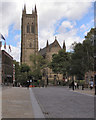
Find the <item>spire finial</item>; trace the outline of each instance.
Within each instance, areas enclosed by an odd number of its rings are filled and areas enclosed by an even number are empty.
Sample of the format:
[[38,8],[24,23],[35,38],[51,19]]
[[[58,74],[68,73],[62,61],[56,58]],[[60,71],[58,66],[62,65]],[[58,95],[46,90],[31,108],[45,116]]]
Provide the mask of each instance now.
[[23,14],[26,14],[26,4],[24,4]]
[[57,36],[55,36],[55,40],[57,40]]
[[35,13],[37,13],[36,3],[35,6]]
[[26,4],[24,4],[24,9],[26,12]]
[[63,42],[63,48],[65,51],[66,53],[66,49],[65,40]]
[[47,39],[47,42],[46,47],[48,47],[49,46],[48,41]]

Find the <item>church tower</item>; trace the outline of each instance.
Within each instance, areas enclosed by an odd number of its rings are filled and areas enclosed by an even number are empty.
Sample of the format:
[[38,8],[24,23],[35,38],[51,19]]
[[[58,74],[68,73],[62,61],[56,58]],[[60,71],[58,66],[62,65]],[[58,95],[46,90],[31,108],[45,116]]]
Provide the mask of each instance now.
[[25,63],[30,66],[31,66],[32,62],[30,60],[30,55],[35,54],[39,53],[38,52],[38,27],[37,12],[36,6],[35,4],[35,8],[36,9],[32,10],[32,14],[26,14],[26,7],[24,4],[24,8],[22,12],[21,28],[21,64]]

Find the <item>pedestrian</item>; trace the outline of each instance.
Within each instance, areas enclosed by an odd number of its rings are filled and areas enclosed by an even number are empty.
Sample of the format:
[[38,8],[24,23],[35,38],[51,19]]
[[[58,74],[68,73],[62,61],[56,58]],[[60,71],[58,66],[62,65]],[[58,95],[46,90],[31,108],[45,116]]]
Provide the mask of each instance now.
[[74,81],[72,81],[72,88],[74,91]]
[[76,81],[74,84],[76,90],[77,85]]
[[82,90],[84,90],[84,85],[82,83]]
[[90,86],[91,91],[93,88],[93,83],[91,81]]
[[29,82],[27,82],[27,89],[29,89]]
[[79,84],[77,82],[77,87],[79,90]]

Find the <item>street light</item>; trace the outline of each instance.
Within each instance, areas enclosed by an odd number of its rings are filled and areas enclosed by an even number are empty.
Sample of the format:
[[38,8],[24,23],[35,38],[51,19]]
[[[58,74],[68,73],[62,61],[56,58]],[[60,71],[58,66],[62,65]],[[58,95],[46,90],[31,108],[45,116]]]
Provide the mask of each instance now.
[[[94,28],[95,26],[94,31],[94,69],[95,73],[94,78],[95,92],[95,96],[96,94],[96,50],[95,52],[96,48],[96,21],[94,21]],[[94,20],[96,20],[96,0],[94,3]]]
[[94,69],[95,73],[94,76],[94,80],[95,92],[95,96],[96,94],[96,56],[94,56]]
[[[94,76],[94,80],[95,92],[95,96],[96,94],[96,50],[95,52],[96,48],[96,34],[95,36],[96,31],[94,31],[94,72],[95,72]],[[95,27],[95,29],[96,29],[96,28]]]

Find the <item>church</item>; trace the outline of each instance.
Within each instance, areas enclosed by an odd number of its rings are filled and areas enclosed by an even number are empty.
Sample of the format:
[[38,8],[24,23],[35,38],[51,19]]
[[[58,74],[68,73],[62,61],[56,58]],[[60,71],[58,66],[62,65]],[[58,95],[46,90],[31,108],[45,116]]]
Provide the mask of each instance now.
[[[48,39],[45,47],[45,48],[39,50],[38,47],[38,18],[36,5],[35,4],[35,8],[36,9],[32,10],[32,14],[27,14],[26,11],[26,7],[24,4],[24,8],[22,12],[21,29],[21,64],[27,63],[26,64],[30,66],[31,66],[32,62],[30,60],[30,55],[35,54],[35,55],[39,54],[43,56],[43,57],[49,61],[53,60],[52,59],[52,55],[55,54],[57,54],[59,50],[64,49],[66,51],[65,41],[64,40],[63,47],[64,48],[60,48],[62,47],[60,46],[56,37],[56,35],[54,41],[54,42],[50,44],[49,45]],[[59,81],[63,80],[63,75],[61,74],[58,75],[53,73],[51,69],[49,68],[45,68],[42,73],[43,77],[42,79],[46,80],[47,83],[45,84],[52,83],[57,84],[57,81]],[[43,74],[44,72],[46,73],[44,74]]]

